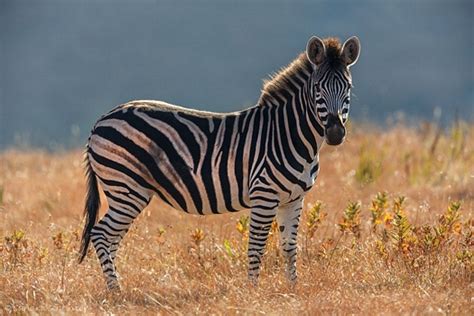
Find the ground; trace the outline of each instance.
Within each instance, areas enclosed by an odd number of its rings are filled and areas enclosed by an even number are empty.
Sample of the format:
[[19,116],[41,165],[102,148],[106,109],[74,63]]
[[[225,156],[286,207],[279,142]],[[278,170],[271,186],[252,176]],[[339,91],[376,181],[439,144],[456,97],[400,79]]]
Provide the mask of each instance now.
[[298,281],[294,288],[287,283],[283,271],[283,262],[276,242],[278,230],[272,230],[258,286],[249,285],[246,276],[247,212],[204,217],[189,215],[173,210],[155,199],[137,220],[122,244],[117,263],[123,291],[117,293],[107,293],[96,255],[91,251],[82,264],[77,264],[85,188],[81,149],[51,153],[35,150],[4,150],[0,155],[0,311],[11,313],[36,312],[95,313],[236,314],[382,314],[474,314],[473,252],[474,168],[474,127],[461,121],[444,131],[431,124],[422,124],[416,127],[395,126],[385,130],[364,125],[351,126],[347,141],[339,147],[324,146],[321,155],[321,171],[317,184],[307,196],[299,233]]

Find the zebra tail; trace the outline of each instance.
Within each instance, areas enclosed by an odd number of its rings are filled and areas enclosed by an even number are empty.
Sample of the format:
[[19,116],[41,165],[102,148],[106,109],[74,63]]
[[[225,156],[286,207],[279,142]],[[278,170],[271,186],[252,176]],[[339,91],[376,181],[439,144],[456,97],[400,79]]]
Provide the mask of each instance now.
[[81,263],[87,254],[88,249],[90,242],[91,232],[98,218],[98,213],[100,206],[100,197],[98,187],[97,179],[95,174],[91,167],[90,162],[88,158],[87,152],[86,151],[85,160],[85,168],[87,180],[87,193],[86,197],[84,213],[85,221],[82,237],[81,246],[79,254],[79,258],[78,262]]

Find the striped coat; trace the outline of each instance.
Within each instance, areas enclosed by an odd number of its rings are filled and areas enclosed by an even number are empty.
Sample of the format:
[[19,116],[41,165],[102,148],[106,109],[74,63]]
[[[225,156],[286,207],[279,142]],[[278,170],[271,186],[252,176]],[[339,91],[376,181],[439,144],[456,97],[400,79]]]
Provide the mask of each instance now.
[[[216,214],[251,209],[249,245],[249,276],[253,281],[257,280],[261,260],[271,223],[276,218],[280,226],[282,248],[287,260],[287,276],[293,282],[296,278],[297,231],[304,195],[313,185],[319,171],[318,152],[325,139],[329,144],[341,143],[345,134],[343,124],[348,111],[348,98],[351,81],[348,69],[358,58],[359,41],[352,37],[342,46],[335,39],[323,40],[314,37],[310,41],[306,52],[265,84],[262,94],[256,106],[237,112],[224,114],[193,110],[159,101],[144,100],[129,102],[119,106],[100,118],[93,128],[87,145],[86,160],[88,179],[88,195],[86,201],[86,221],[81,252],[81,261],[86,254],[88,243],[92,241],[102,266],[109,288],[118,287],[114,261],[120,243],[133,221],[148,204],[152,197],[156,196],[177,210],[200,215]],[[98,195],[98,183],[105,192],[109,208],[104,217],[97,223]]]

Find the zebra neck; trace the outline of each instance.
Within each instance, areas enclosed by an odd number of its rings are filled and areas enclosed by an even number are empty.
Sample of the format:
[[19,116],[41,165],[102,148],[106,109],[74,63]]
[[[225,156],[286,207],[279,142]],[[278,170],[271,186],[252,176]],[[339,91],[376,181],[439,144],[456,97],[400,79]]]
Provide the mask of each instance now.
[[315,116],[315,112],[312,108],[311,98],[311,94],[308,88],[308,75],[305,76],[301,75],[297,80],[289,79],[288,84],[283,87],[268,92],[265,96],[260,98],[258,107],[256,109],[268,114],[268,142],[269,150],[273,149],[282,153],[282,155],[291,155],[295,159],[310,164],[317,158],[319,148],[323,141],[322,135],[323,131]]

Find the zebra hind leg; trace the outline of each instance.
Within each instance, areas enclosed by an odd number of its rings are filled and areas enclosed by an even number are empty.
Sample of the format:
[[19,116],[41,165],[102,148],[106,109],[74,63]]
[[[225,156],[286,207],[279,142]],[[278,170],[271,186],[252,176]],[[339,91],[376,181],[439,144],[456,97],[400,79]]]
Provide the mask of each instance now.
[[149,199],[146,201],[134,199],[131,195],[118,192],[105,191],[109,205],[109,209],[100,221],[94,227],[91,232],[91,240],[95,249],[105,277],[108,289],[113,290],[120,289],[118,281],[118,277],[115,265],[115,258],[121,241],[129,229],[134,220],[144,208],[148,205]]

